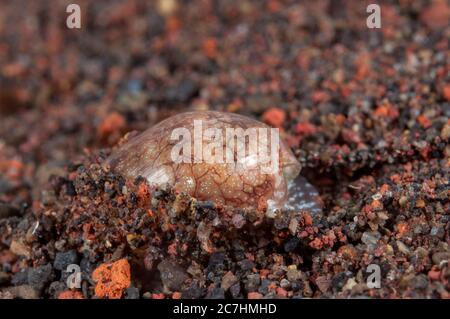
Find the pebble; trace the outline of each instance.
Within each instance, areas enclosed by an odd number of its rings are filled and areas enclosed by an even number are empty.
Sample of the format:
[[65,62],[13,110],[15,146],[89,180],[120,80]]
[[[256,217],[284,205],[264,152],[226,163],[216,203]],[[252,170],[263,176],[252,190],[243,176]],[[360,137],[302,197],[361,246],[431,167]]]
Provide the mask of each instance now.
[[29,285],[22,285],[20,286],[10,287],[3,290],[4,292],[8,292],[20,299],[38,299],[39,297],[39,291],[31,286]]
[[30,268],[24,268],[26,269],[22,269],[13,275],[12,278],[11,283],[16,286],[23,285],[24,285],[28,283],[28,273]]
[[316,278],[316,284],[322,293],[327,293],[329,289],[331,282],[326,276],[320,276]]
[[280,287],[286,289],[291,287],[290,281],[286,279],[282,279],[280,282]]
[[70,251],[56,253],[55,259],[53,264],[54,268],[61,271],[66,270],[68,265],[73,264],[78,264],[78,258],[77,254],[75,250],[68,250]]
[[332,278],[331,282],[331,286],[335,291],[339,291],[343,289],[348,280],[348,274],[345,272],[341,272]]
[[450,252],[437,252],[432,255],[432,260],[434,264],[439,266],[442,263],[446,261],[450,261]]
[[399,200],[399,204],[401,207],[405,207],[408,201],[408,197],[406,196],[401,196]]
[[135,287],[130,287],[125,290],[125,299],[139,299],[139,289]]
[[299,280],[302,276],[302,272],[296,269],[288,269],[287,274],[286,272],[287,279],[291,282],[293,282]]
[[205,289],[202,289],[195,286],[192,286],[182,291],[182,299],[198,299],[202,297],[204,295]]
[[269,291],[269,286],[271,283],[271,281],[267,279],[262,279],[261,281],[261,285],[259,286],[258,291],[259,292],[264,295],[266,295]]
[[361,241],[367,245],[376,245],[381,237],[381,235],[380,233],[376,231],[372,232],[367,232],[367,231],[362,234]]
[[296,237],[293,238],[286,242],[284,246],[284,250],[287,252],[293,252],[297,247],[300,242],[300,239]]
[[174,262],[166,259],[158,264],[157,268],[160,272],[160,277],[163,284],[165,286],[172,291],[180,291],[183,283],[187,278],[187,276],[183,268],[182,268]]
[[173,103],[186,103],[198,92],[199,88],[196,82],[188,78],[183,80],[175,86],[167,90],[166,95],[167,100]]
[[411,253],[410,249],[402,242],[398,240],[397,239],[396,243],[399,250],[401,252],[406,255],[410,255]]
[[145,292],[142,297],[144,299],[152,299],[152,293],[150,292]]
[[262,299],[263,297],[264,296],[260,293],[256,292],[249,292],[247,296],[248,299]]
[[58,298],[59,294],[64,291],[68,288],[66,282],[62,281],[55,281],[51,283],[50,284],[48,288],[48,293],[54,298]]
[[225,290],[226,291],[233,285],[237,282],[238,282],[238,278],[230,271],[229,271],[222,277],[221,288]]
[[247,291],[256,291],[260,285],[261,281],[260,275],[258,274],[251,274],[246,277],[247,279],[247,283],[246,281],[245,287]]
[[428,277],[424,274],[420,274],[416,276],[410,281],[412,282],[412,286],[416,289],[426,289],[429,283]]
[[213,253],[210,255],[208,264],[207,269],[208,272],[213,272],[217,273],[217,272],[222,270],[225,266],[226,259],[226,255],[222,252],[216,252],[218,253]]
[[234,285],[230,287],[230,292],[233,298],[238,298],[241,294],[240,295],[241,291],[241,287],[239,283],[238,283],[234,284]]
[[26,257],[27,259],[31,258],[31,252],[28,246],[27,246],[21,242],[16,240],[12,240],[10,247],[10,249],[15,255]]
[[238,264],[241,268],[244,271],[248,271],[252,270],[255,266],[254,262],[250,260],[246,259],[245,260],[239,261]]
[[357,283],[355,279],[353,278],[349,278],[346,283],[342,289],[343,291],[348,290],[352,290],[353,287],[357,285]]
[[51,264],[50,263],[43,266],[41,266],[34,268],[30,268],[28,272],[28,284],[38,290],[40,290],[51,280],[52,276],[53,269]]
[[220,288],[211,288],[213,289],[209,289],[205,298],[208,299],[225,299],[225,293],[224,289]]

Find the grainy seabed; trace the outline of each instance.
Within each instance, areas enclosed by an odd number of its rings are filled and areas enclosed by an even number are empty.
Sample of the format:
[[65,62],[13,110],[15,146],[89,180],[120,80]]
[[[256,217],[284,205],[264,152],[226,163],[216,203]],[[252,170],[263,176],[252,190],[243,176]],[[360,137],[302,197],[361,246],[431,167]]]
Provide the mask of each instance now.
[[[450,298],[450,221],[449,192],[450,84],[449,65],[450,9],[447,1],[382,1],[382,29],[366,28],[366,3],[359,1],[189,1],[155,1],[146,5],[143,1],[83,1],[82,30],[70,30],[65,27],[65,8],[63,2],[13,0],[0,3],[0,298],[357,298]],[[318,192],[321,209],[314,211],[309,207],[266,214],[256,211],[227,209],[210,202],[200,202],[170,189],[151,189],[143,179],[130,180],[102,168],[102,163],[126,133],[143,130],[180,111],[209,109],[243,114],[278,128],[304,169],[301,174]],[[68,265],[78,265],[83,277],[79,289],[67,289]],[[368,265],[379,265],[381,274],[380,288],[367,288]]]

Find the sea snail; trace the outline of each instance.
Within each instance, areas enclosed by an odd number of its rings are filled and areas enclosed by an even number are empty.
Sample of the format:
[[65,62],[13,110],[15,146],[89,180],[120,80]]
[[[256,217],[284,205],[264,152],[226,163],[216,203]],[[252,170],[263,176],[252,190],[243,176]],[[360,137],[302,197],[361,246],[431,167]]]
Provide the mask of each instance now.
[[[110,168],[128,177],[134,178],[141,176],[147,179],[150,185],[164,187],[168,185],[201,201],[211,201],[220,205],[240,208],[261,209],[289,208],[298,209],[316,207],[310,204],[312,196],[317,195],[305,179],[297,179],[297,183],[293,182],[300,172],[301,166],[289,148],[280,138],[277,129],[272,128],[261,122],[241,115],[212,111],[193,111],[175,115],[164,120],[118,147],[106,161]],[[288,188],[295,189],[295,194],[288,195]]]

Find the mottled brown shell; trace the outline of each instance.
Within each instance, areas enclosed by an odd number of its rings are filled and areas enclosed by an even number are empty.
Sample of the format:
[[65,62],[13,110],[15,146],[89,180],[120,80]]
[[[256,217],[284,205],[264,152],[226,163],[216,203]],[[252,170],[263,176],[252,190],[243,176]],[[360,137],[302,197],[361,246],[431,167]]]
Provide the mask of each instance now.
[[[179,141],[173,140],[172,133],[174,129],[182,127],[193,133],[194,127],[194,120],[202,120],[204,130],[211,128],[225,129],[230,128],[264,128],[271,129],[265,124],[241,115],[211,111],[194,111],[180,114],[170,117],[145,131],[121,146],[108,158],[107,162],[112,169],[126,176],[133,178],[140,176],[146,178],[151,185],[160,186],[168,185],[199,200],[212,201],[219,204],[242,208],[252,208],[261,209],[268,205],[274,207],[282,207],[288,196],[287,190],[288,182],[298,175],[301,167],[289,148],[280,140],[278,166],[274,173],[263,173],[258,164],[244,170],[237,169],[236,165],[227,163],[175,163],[171,154],[173,148]],[[201,141],[204,147],[209,142]]]

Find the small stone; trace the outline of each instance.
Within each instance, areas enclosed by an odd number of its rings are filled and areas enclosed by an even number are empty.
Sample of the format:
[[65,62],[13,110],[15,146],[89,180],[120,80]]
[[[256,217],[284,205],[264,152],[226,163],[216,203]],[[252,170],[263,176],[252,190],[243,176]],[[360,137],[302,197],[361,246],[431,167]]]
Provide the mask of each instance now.
[[135,287],[130,287],[125,290],[125,299],[139,299],[139,289]]
[[238,262],[239,265],[243,271],[248,271],[252,270],[255,266],[254,262],[248,259],[241,260],[243,261]]
[[265,294],[269,293],[269,284],[270,286],[272,282],[270,280],[266,279],[262,279],[261,284],[258,289],[258,293],[259,292],[264,295],[267,295]]
[[299,280],[301,277],[302,276],[301,271],[300,271],[296,269],[288,269],[287,274],[286,273],[287,279],[291,282],[293,282]]
[[440,280],[441,272],[442,271],[431,269],[428,273],[428,278],[433,281],[438,281]]
[[372,232],[365,231],[367,232],[364,232],[361,238],[361,241],[367,245],[376,245],[381,237],[380,233],[376,231]]
[[274,127],[281,127],[284,123],[286,118],[286,114],[284,110],[281,109],[276,107],[272,107],[264,112],[263,116],[262,114],[263,121],[270,125]]
[[448,123],[446,123],[443,127],[441,131],[441,137],[444,141],[450,139],[450,124]]
[[238,229],[242,228],[245,225],[246,221],[244,217],[240,214],[235,214],[232,218],[232,222],[234,226]]
[[399,250],[401,252],[406,255],[409,255],[411,252],[409,248],[402,242],[398,240],[397,239],[396,243]]
[[316,278],[316,284],[321,292],[323,293],[327,293],[329,289],[331,282],[326,276],[320,276]]
[[7,300],[14,299],[14,295],[11,292],[7,291],[0,291],[0,299],[3,300]]
[[142,297],[144,299],[152,299],[152,293],[148,292],[145,292]]
[[430,28],[434,30],[442,29],[448,27],[448,22],[450,18],[450,7],[447,1],[443,0],[436,0],[432,1],[425,7],[421,11],[419,16],[420,20]]
[[357,285],[357,283],[354,278],[349,278],[343,288],[344,292],[346,290],[352,290],[353,287]]
[[53,298],[58,298],[60,294],[61,293],[68,290],[66,289],[68,288],[66,282],[62,281],[55,281],[49,284],[47,292]]
[[24,268],[26,269],[22,269],[13,275],[12,278],[11,283],[16,286],[24,285],[28,284],[28,276],[29,268]]
[[34,288],[38,290],[40,290],[51,280],[52,274],[52,267],[50,263],[46,264],[46,265],[35,268],[30,268],[28,272],[28,284]]
[[442,263],[450,260],[450,252],[437,252],[432,255],[432,260],[434,264],[439,266]]
[[308,281],[304,281],[303,294],[306,297],[312,297],[313,293],[313,291]]
[[296,237],[293,237],[293,238],[287,241],[284,245],[284,250],[287,252],[293,252],[297,247],[300,242],[300,239]]
[[399,204],[401,207],[405,207],[408,201],[408,197],[404,196],[401,196],[399,200]]
[[41,200],[44,205],[49,205],[53,204],[56,200],[56,196],[54,191],[52,190],[43,190],[41,193]]
[[60,251],[64,250],[64,248],[67,242],[65,239],[59,239],[61,240],[56,241],[54,245],[56,250]]
[[283,278],[280,282],[280,287],[284,289],[286,289],[290,288],[291,284],[290,284],[289,280],[288,280],[284,278],[284,280]]
[[259,293],[255,292],[249,292],[247,298],[250,299],[262,299],[263,297],[263,295]]
[[408,287],[412,285],[412,281],[414,278],[414,273],[408,273],[404,275],[400,278],[399,286],[403,288],[404,288]]
[[276,290],[277,295],[282,298],[286,298],[288,293],[287,292],[286,290],[280,287],[279,286]]
[[209,290],[205,298],[208,299],[225,299],[225,293],[224,289],[220,288],[213,288]]
[[180,292],[174,292],[171,297],[172,299],[177,300],[181,299],[182,295]]
[[258,274],[251,274],[247,276],[247,281],[245,285],[247,291],[256,291],[258,288],[261,282],[260,275]]
[[290,220],[289,225],[288,227],[292,235],[295,235],[298,227],[298,223],[299,223],[297,219],[295,218],[294,218]]
[[442,227],[437,227],[435,226],[431,228],[430,232],[429,232],[431,236],[441,237],[442,238],[445,234],[445,229]]
[[71,300],[76,299],[84,299],[84,297],[82,293],[79,291],[68,290],[60,292],[57,296],[57,299],[67,299]]
[[238,278],[230,271],[223,276],[221,284],[221,288],[225,290],[226,291],[233,285],[238,282]]
[[66,270],[68,265],[73,264],[78,264],[78,259],[77,254],[75,250],[71,250],[69,251],[56,253],[55,259],[53,264],[54,268],[61,271]]
[[424,208],[425,206],[425,201],[422,199],[418,199],[416,202],[416,207],[419,208]]
[[346,272],[341,272],[334,276],[332,280],[331,281],[331,285],[335,291],[339,291],[343,289],[343,288],[347,282],[348,278],[348,276]]
[[15,255],[26,257],[27,259],[31,258],[31,253],[29,247],[17,240],[12,240],[10,247],[10,249]]
[[235,298],[235,299],[239,297],[241,290],[240,284],[238,283],[234,284],[234,285],[230,287],[230,291],[233,298]]
[[121,259],[111,263],[105,263],[101,264],[96,268],[92,274],[92,280],[96,283],[95,290],[95,295],[100,298],[117,299],[121,298],[125,289],[129,288],[131,283],[131,272],[130,265],[127,259]]
[[421,290],[425,289],[428,287],[429,283],[428,277],[424,274],[420,274],[416,276],[411,280],[411,281],[413,288]]
[[157,2],[157,6],[158,14],[159,12],[162,16],[167,17],[173,14],[173,13],[176,9],[178,5],[178,2],[175,0],[158,0]]
[[4,292],[8,292],[15,296],[16,297],[22,299],[37,299],[39,298],[39,294],[38,290],[29,285],[22,285],[20,286],[10,287],[5,289]]
[[182,299],[199,299],[204,295],[205,291],[205,289],[197,287],[196,285],[192,285],[192,286],[182,291]]
[[161,280],[164,286],[166,286],[169,290],[174,291],[180,291],[183,283],[187,278],[187,276],[183,268],[182,268],[174,262],[166,259],[159,263],[157,267],[160,273]]

